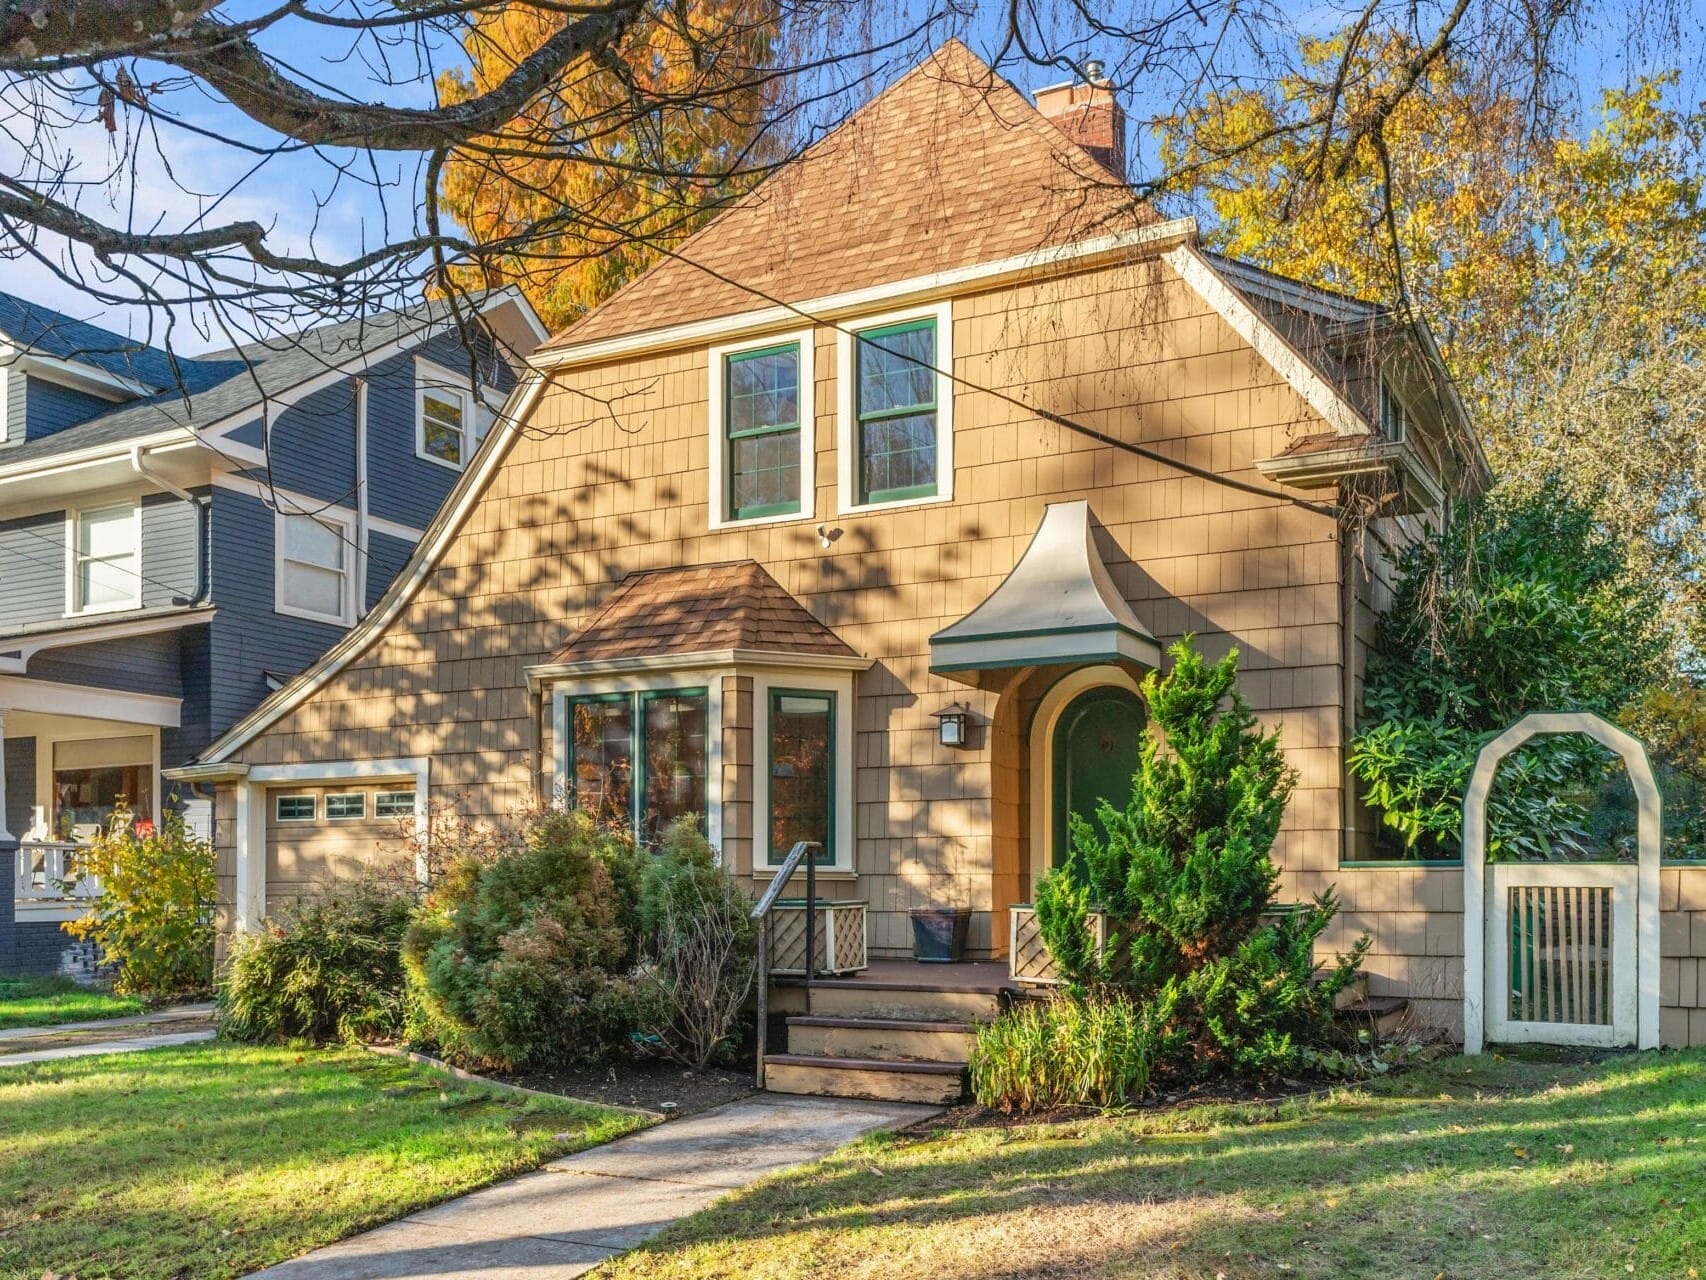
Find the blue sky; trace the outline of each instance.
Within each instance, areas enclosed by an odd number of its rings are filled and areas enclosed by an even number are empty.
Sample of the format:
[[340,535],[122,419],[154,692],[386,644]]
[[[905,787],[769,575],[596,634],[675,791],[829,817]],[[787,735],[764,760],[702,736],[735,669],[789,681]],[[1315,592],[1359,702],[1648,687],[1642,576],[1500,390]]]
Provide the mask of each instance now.
[[[250,217],[274,228],[275,246],[335,256],[351,254],[413,226],[419,186],[418,157],[400,153],[377,158],[378,187],[340,177],[328,159],[309,152],[261,159],[215,139],[267,143],[266,132],[196,88],[171,94],[160,100],[206,137],[187,130],[161,131],[160,159],[149,140],[133,173],[83,192],[82,208],[97,219],[123,221],[125,207],[134,205],[134,222],[180,227]],[[1684,0],[1666,42],[1631,28],[1618,4],[1604,5],[1592,15],[1585,38],[1569,49],[1577,104],[1591,112],[1602,88],[1678,60],[1678,49],[1690,50],[1676,97],[1683,102],[1698,102],[1706,77],[1705,0]],[[457,62],[461,50],[453,43],[426,51],[394,50],[395,86],[374,83],[327,30],[292,21],[270,32],[263,44],[300,75],[346,88],[361,97],[424,105],[433,101],[432,75]],[[8,264],[5,289],[140,338],[159,333],[159,321],[138,308],[108,307],[67,285],[38,263]],[[57,146],[87,179],[111,172],[125,142],[91,121],[58,131]],[[1190,52],[1129,83],[1127,106],[1138,119],[1170,107],[1192,73]],[[985,3],[935,29],[934,38],[958,33],[986,58],[996,51],[1007,6]],[[1279,5],[1294,31],[1325,34],[1343,26],[1351,9],[1341,4]],[[173,346],[187,353],[221,347],[244,334],[224,333],[201,317],[175,329]],[[1001,70],[1028,91],[1064,78],[1061,71],[1011,60]],[[1121,46],[1086,42],[1065,47],[1077,56],[1106,58],[1120,81]],[[1265,50],[1241,47],[1235,51],[1241,73],[1262,75]],[[1054,12],[1046,21],[1057,44],[1072,31]],[[910,21],[904,5],[876,19],[892,27]],[[271,0],[226,6],[235,15],[271,7]],[[815,121],[825,126],[852,104],[844,102]],[[1138,168],[1146,159],[1141,137],[1133,137]],[[120,122],[128,130],[140,124],[134,113]]]

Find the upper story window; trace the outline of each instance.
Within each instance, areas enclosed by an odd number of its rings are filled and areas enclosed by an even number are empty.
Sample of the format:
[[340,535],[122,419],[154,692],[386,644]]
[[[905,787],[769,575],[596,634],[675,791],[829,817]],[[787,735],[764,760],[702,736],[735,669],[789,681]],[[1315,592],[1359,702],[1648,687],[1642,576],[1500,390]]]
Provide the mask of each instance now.
[[134,608],[141,605],[140,525],[138,504],[130,502],[75,513],[71,535],[70,611],[75,613]]
[[750,521],[796,519],[812,515],[813,456],[812,334],[808,331],[774,338],[755,346],[714,348],[711,352],[710,387],[711,528]]
[[1408,425],[1408,413],[1407,408],[1386,377],[1382,376],[1379,383],[1379,433],[1384,440],[1395,442],[1405,441]]
[[639,843],[653,846],[669,823],[684,815],[706,816],[709,712],[707,690],[687,689],[584,695],[567,699],[567,751],[569,800],[601,825],[634,832]]
[[841,367],[843,435],[841,453],[841,494],[843,509],[942,500],[952,495],[952,382],[943,372],[951,367],[949,305],[943,305],[877,319],[843,338]]
[[476,406],[471,385],[467,378],[425,361],[416,361],[416,453],[419,458],[460,470],[471,454],[475,443]]
[[279,512],[275,523],[275,610],[280,613],[343,625],[352,624],[353,600],[351,565],[353,560],[352,532],[347,524],[325,513],[314,515]]

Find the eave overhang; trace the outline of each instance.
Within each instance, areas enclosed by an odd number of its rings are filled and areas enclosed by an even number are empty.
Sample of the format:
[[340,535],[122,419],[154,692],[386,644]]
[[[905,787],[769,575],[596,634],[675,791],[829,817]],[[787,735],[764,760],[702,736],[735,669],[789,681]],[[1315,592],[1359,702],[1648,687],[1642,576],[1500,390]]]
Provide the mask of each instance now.
[[614,676],[659,672],[683,672],[759,668],[804,671],[858,672],[870,669],[874,660],[867,657],[760,649],[730,648],[532,665],[524,669],[528,688],[535,693],[550,685]]
[[1305,448],[1295,448],[1277,456],[1256,461],[1255,466],[1263,476],[1289,487],[1306,491],[1336,489],[1341,482],[1365,476],[1389,476],[1398,505],[1393,514],[1426,510],[1443,504],[1445,494],[1440,482],[1407,441],[1390,441],[1356,436],[1298,442]]
[[995,591],[967,616],[931,637],[931,671],[974,687],[989,687],[988,673],[1041,665],[1125,662],[1152,669],[1160,666],[1160,644],[1119,593],[1096,547],[1089,504],[1083,500],[1050,505],[1023,556]]

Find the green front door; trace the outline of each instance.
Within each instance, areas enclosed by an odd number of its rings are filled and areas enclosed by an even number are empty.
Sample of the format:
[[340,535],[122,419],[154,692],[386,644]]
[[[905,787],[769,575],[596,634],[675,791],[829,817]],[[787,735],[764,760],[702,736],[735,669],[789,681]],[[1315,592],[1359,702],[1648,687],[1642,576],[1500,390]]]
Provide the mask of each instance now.
[[1057,866],[1064,862],[1069,850],[1068,814],[1075,813],[1087,820],[1101,837],[1107,834],[1096,812],[1103,800],[1122,810],[1130,800],[1145,723],[1143,704],[1134,692],[1115,686],[1101,686],[1084,691],[1069,703],[1055,724],[1053,747],[1053,820],[1052,863]]

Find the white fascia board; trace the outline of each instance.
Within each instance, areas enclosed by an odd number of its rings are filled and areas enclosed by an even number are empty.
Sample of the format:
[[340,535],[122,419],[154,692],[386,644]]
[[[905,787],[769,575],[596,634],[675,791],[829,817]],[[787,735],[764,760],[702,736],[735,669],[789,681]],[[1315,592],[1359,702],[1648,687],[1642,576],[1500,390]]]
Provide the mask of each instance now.
[[767,305],[751,311],[596,340],[536,353],[529,361],[535,369],[564,369],[633,354],[727,340],[811,321],[861,316],[878,306],[888,309],[916,305],[948,297],[971,286],[989,287],[1005,281],[1045,274],[1062,267],[1084,269],[1136,250],[1195,240],[1196,220],[1188,217],[1002,259],[815,298],[788,305]]
[[319,690],[365,652],[412,601],[459,530],[528,419],[548,379],[537,372],[530,372],[514,387],[497,424],[490,431],[454,489],[416,545],[414,553],[373,610],[309,668],[246,715],[205,751],[201,763],[210,764],[224,761]]
[[1181,244],[1160,255],[1197,294],[1308,403],[1337,434],[1365,436],[1371,433],[1370,425],[1284,336],[1246,302],[1200,251],[1190,244]]
[[614,675],[660,672],[676,673],[723,668],[756,668],[801,671],[864,671],[872,666],[874,659],[847,655],[821,655],[745,649],[724,649],[564,663],[537,664],[524,669],[529,689],[536,691],[547,685]]
[[162,696],[32,679],[13,675],[0,675],[0,708],[12,711],[74,716],[167,728],[180,727],[182,699]]
[[62,454],[48,455],[25,462],[0,467],[0,484],[15,479],[34,478],[63,472],[118,459],[128,460],[133,449],[142,448],[152,453],[173,445],[193,445],[197,443],[195,434],[188,426],[172,428],[158,433],[103,444]]
[[131,378],[109,372],[96,366],[24,350],[15,361],[33,375],[55,384],[115,402],[148,397],[160,390]]
[[239,781],[247,777],[250,766],[238,762],[213,765],[195,764],[164,769],[161,772],[163,777],[171,781],[194,783],[210,783]]
[[248,782],[262,784],[285,783],[363,781],[411,781],[420,783],[424,795],[429,767],[429,757],[389,758],[310,762],[248,766],[245,776]]

